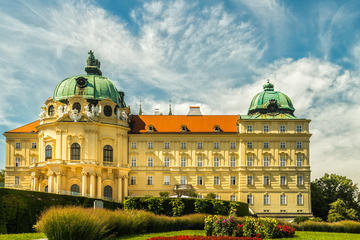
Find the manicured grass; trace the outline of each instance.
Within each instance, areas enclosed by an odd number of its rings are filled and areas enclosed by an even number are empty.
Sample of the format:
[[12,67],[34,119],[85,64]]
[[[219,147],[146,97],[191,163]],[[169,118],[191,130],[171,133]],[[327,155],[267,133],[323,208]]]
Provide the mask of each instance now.
[[45,234],[41,233],[25,233],[23,234],[8,234],[4,235],[0,234],[0,240],[28,240],[46,238]]
[[[281,240],[291,239],[298,240],[360,240],[360,234],[340,233],[317,232],[297,231],[294,238],[288,238],[278,239]],[[204,235],[204,230],[185,230],[183,231],[179,231],[159,233],[143,234],[139,235],[125,236],[115,239],[117,240],[145,240],[151,237],[162,236],[190,235]],[[0,240],[21,240],[36,239],[45,238],[45,235],[41,233],[32,233],[30,234],[16,234],[0,235]]]

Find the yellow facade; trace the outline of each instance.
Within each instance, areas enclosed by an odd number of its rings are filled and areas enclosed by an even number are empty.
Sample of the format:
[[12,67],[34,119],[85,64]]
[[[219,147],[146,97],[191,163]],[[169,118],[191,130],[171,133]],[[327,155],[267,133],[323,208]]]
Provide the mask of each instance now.
[[[96,106],[80,95],[76,94],[61,102],[51,98],[46,101],[38,121],[4,133],[6,137],[6,186],[16,188],[65,194],[72,194],[123,201],[126,196],[159,196],[159,192],[173,192],[175,185],[190,185],[200,197],[204,198],[209,193],[215,193],[218,199],[247,202],[252,210],[260,216],[291,217],[311,215],[309,144],[309,120],[296,118],[268,119],[252,119],[236,116],[150,116],[130,115],[130,107],[121,106],[109,98],[97,101]],[[111,115],[105,113],[107,107],[112,109]],[[141,126],[141,130],[134,130],[137,126]]]

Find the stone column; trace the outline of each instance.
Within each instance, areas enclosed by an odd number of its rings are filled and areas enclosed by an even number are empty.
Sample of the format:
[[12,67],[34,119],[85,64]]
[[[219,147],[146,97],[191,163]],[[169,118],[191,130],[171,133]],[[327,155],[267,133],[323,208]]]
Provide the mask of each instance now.
[[85,196],[87,193],[87,172],[82,172],[82,196]]
[[119,176],[118,179],[118,200],[120,203],[123,199],[123,194],[122,190],[123,190],[122,188],[123,180],[121,176]]
[[95,188],[96,190],[95,181],[95,173],[90,173],[90,197],[93,197],[91,198],[95,197]]
[[103,176],[99,175],[97,177],[97,198],[101,198],[100,199],[102,198],[102,177]]
[[61,184],[61,173],[57,173],[56,176],[56,183],[57,181],[56,191],[59,195],[60,194],[62,185]]
[[33,185],[34,183],[33,189],[34,191],[38,191],[39,189],[39,181],[38,176],[35,175],[34,178],[34,180]]
[[48,182],[48,192],[51,193],[53,192],[53,173],[51,173],[53,172],[49,173]]
[[128,195],[128,176],[125,176],[124,179],[124,197],[127,197]]

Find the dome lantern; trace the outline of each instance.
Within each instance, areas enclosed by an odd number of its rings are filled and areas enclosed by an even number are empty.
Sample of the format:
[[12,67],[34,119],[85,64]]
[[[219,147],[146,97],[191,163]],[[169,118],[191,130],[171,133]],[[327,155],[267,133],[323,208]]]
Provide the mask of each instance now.
[[86,73],[89,75],[102,75],[102,73],[100,69],[100,62],[99,60],[95,58],[94,53],[91,49],[88,53],[89,55],[89,56],[86,62],[87,64],[87,66],[85,68]]

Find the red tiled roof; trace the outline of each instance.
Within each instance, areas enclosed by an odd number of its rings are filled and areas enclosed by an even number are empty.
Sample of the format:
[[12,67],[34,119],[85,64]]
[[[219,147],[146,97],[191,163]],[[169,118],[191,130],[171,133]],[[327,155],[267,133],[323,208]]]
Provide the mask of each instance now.
[[155,133],[181,133],[181,126],[185,124],[188,133],[214,133],[214,126],[218,125],[221,132],[230,133],[237,133],[236,123],[239,118],[239,115],[203,115],[199,116],[177,115],[133,115],[131,121],[131,125],[132,133],[148,133],[148,126],[152,124]]
[[35,128],[40,125],[40,121],[38,120],[35,121],[25,125],[9,131],[6,133],[36,133],[39,131]]

